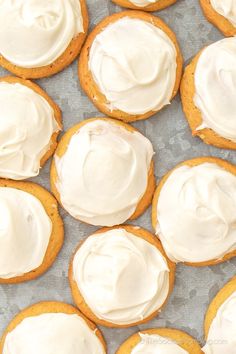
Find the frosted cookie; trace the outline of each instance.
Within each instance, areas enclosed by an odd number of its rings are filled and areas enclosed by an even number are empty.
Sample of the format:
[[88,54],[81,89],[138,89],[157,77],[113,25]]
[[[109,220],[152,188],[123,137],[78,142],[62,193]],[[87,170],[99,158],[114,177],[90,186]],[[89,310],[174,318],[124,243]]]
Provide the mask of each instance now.
[[195,339],[184,332],[179,330],[167,328],[158,328],[154,329],[149,329],[136,333],[127,339],[120,347],[115,354],[142,354],[146,353],[151,354],[202,354],[201,348]]
[[62,70],[72,62],[77,56],[85,39],[88,27],[88,17],[85,0],[43,0],[39,1],[33,0],[20,0],[16,1],[2,0],[0,3],[0,65],[6,69],[19,76],[25,78],[38,78],[50,76]]
[[160,239],[167,255],[174,262],[183,262],[189,265],[202,266],[219,263],[229,259],[236,255],[236,231],[235,227],[236,219],[236,167],[224,160],[211,157],[201,157],[186,161],[178,165],[163,177],[158,186],[153,198],[152,223],[157,235]]
[[158,11],[163,9],[175,3],[178,0],[111,0],[115,3],[123,7],[129,8],[132,9],[147,11]]
[[183,109],[191,129],[193,135],[201,138],[204,142],[221,148],[236,149],[236,122],[235,118],[236,114],[236,37],[231,37],[219,41],[212,44],[200,51],[186,68],[183,77],[181,85],[181,96]]
[[138,227],[126,225],[114,228],[104,228],[97,231],[80,244],[74,254],[70,265],[69,274],[69,279],[73,297],[76,304],[83,313],[94,322],[104,326],[113,327],[128,327],[143,323],[148,321],[157,315],[166,302],[173,288],[174,283],[175,267],[174,263],[170,262],[167,258],[160,243],[157,238],[145,230]]
[[0,354],[50,354],[55,353],[72,354],[106,354],[106,345],[102,335],[95,325],[84,317],[77,309],[70,305],[59,302],[41,302],[25,309],[18,314],[9,324],[4,333],[0,343]]
[[235,334],[236,330],[236,277],[234,277],[221,289],[211,303],[207,311],[204,324],[206,344],[202,349],[205,354],[235,354],[236,342]]
[[59,108],[47,94],[37,85],[29,81],[15,77],[8,76],[0,78],[0,173],[0,177],[20,180],[33,177],[39,174],[40,169],[53,153],[57,144],[57,137],[61,128],[61,113]]
[[64,234],[63,223],[59,215],[56,200],[49,192],[37,184],[28,182],[19,182],[0,179],[0,212],[1,216],[0,223],[0,283],[16,283],[34,279],[46,271],[53,263],[62,246]]
[[232,36],[236,35],[236,0],[199,0],[204,13],[209,22],[216,26],[225,36]]
[[151,142],[134,128],[124,123],[115,120],[104,118],[93,118],[82,122],[68,130],[61,140],[56,151],[51,168],[51,187],[55,196],[68,213],[77,219],[93,225],[110,226],[123,223],[128,219],[133,219],[141,215],[151,202],[155,187],[155,181],[153,167],[153,148]]
[[126,121],[133,121],[150,117],[170,102],[178,91],[182,70],[182,56],[175,35],[163,21],[153,15],[140,11],[126,11],[109,16],[101,21],[89,35],[81,52],[79,63],[79,77],[82,88],[100,111],[109,116]]

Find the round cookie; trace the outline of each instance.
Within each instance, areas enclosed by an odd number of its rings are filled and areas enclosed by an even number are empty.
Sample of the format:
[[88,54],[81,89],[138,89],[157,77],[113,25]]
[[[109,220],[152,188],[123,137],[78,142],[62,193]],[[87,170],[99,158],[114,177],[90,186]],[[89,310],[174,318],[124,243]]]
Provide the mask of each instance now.
[[[167,173],[160,181],[154,194],[152,206],[152,223],[154,230],[156,230],[158,217],[157,211],[157,207],[162,189],[166,182],[173,172],[174,172],[179,168],[185,166],[194,167],[202,165],[200,164],[210,163],[215,164],[226,171],[231,173],[232,175],[236,176],[236,166],[222,159],[213,157],[201,157],[188,160],[180,163]],[[189,266],[197,266],[197,267],[213,265],[221,263],[232,258],[236,256],[236,250],[233,250],[218,259],[213,259],[205,261],[199,262],[192,262],[188,261],[182,262]],[[158,237],[158,231],[157,234]],[[163,240],[162,243],[163,245]]]
[[[232,334],[233,328],[230,328],[231,325],[235,327],[234,313],[235,309],[230,307],[227,309],[227,302],[229,306],[231,298],[231,305],[235,305],[236,283],[236,277],[234,277],[224,285],[211,302],[208,308],[205,316],[204,325],[204,331],[205,335],[206,345],[202,348],[204,353],[209,353],[215,354],[219,353],[219,345],[221,345],[221,352],[231,353],[230,349],[235,349],[235,338],[234,334],[231,338],[224,337],[231,334]],[[221,332],[215,334],[217,338],[214,338],[214,333],[212,329],[216,330],[217,327],[216,324],[218,314],[224,310],[228,311],[227,316],[220,323],[223,327],[225,323],[230,326],[228,327],[229,333],[224,327],[217,329]],[[218,326],[219,324],[219,318],[218,320]]]
[[[50,175],[51,185],[51,189],[53,193],[61,205],[61,206],[65,208],[61,200],[61,196],[57,186],[58,174],[56,165],[55,160],[57,157],[62,158],[66,152],[68,147],[69,143],[74,135],[82,128],[87,124],[97,121],[106,122],[113,124],[119,127],[124,128],[128,131],[133,132],[138,132],[135,128],[129,125],[119,121],[107,118],[91,118],[83,121],[68,130],[61,139],[56,151],[55,156],[52,162]],[[138,218],[147,208],[150,205],[155,188],[154,164],[152,159],[150,165],[148,172],[148,177],[146,190],[141,198],[138,203],[135,210],[128,220],[132,220]],[[77,219],[81,220],[78,216]],[[99,225],[98,223],[95,225]]]
[[[220,135],[212,129],[204,126],[200,129],[197,129],[204,123],[203,120],[202,113],[198,107],[197,108],[194,102],[194,98],[196,93],[195,80],[195,74],[198,63],[203,51],[220,42],[216,42],[208,47],[204,48],[195,56],[191,62],[185,69],[181,83],[180,88],[181,99],[182,103],[182,107],[191,130],[192,130],[192,135],[200,138],[207,144],[213,145],[219,148],[236,150],[236,142]],[[206,80],[206,78],[203,79]]]
[[154,11],[158,11],[163,9],[174,4],[177,0],[156,0],[154,3],[153,1],[148,4],[143,6],[139,6],[132,2],[133,1],[125,0],[111,0],[115,3],[122,7],[138,10],[146,11],[150,11],[150,12]]
[[39,316],[44,314],[51,313],[55,314],[59,313],[71,315],[76,315],[83,319],[86,324],[90,330],[94,332],[95,335],[98,339],[101,345],[101,349],[103,347],[104,354],[106,353],[106,344],[101,332],[98,328],[74,307],[68,304],[61,302],[49,301],[51,302],[40,302],[29,307],[23,310],[17,315],[13,319],[5,330],[1,339],[0,344],[0,354],[4,354],[4,345],[7,335],[11,332],[26,319],[32,317]]
[[[63,53],[56,59],[52,63],[45,65],[37,67],[25,67],[15,64],[8,60],[2,55],[0,49],[0,66],[1,66],[16,75],[20,77],[25,78],[36,79],[50,76],[55,74],[61,71],[68,66],[75,60],[78,55],[80,51],[87,34],[88,29],[89,21],[86,3],[86,0],[79,0],[80,2],[82,20],[83,20],[83,32],[79,32],[71,41]],[[54,17],[53,10],[51,15],[50,9],[48,14],[49,20],[45,19],[45,25],[50,25],[50,19]]]
[[[52,134],[50,143],[50,147],[48,149],[41,158],[40,163],[40,167],[44,167],[43,166],[50,157],[51,157],[55,150],[57,145],[57,138],[61,129],[62,129],[62,120],[60,108],[58,106],[45,91],[41,89],[38,85],[28,80],[12,76],[6,76],[0,78],[0,83],[17,84],[23,85],[32,90],[37,94],[44,98],[48,104],[49,104],[52,109],[54,113],[54,118],[56,122],[58,125],[58,131],[56,131]],[[12,117],[8,117],[6,118],[10,118]]]
[[[228,37],[236,35],[236,27],[225,17],[216,11],[213,7],[211,3],[211,0],[200,0],[200,3],[205,16],[206,16],[207,20],[217,27],[224,35]],[[222,0],[223,4],[224,0]]]
[[109,103],[104,95],[99,88],[89,67],[89,59],[90,51],[94,41],[99,34],[110,25],[114,24],[119,20],[127,18],[134,20],[140,20],[152,25],[153,25],[163,32],[174,46],[176,53],[176,64],[175,83],[170,100],[177,94],[182,74],[182,65],[183,61],[179,46],[175,35],[172,31],[161,19],[146,12],[140,11],[122,11],[124,12],[117,13],[110,16],[101,21],[93,30],[88,37],[84,45],[80,55],[78,69],[79,80],[84,91],[93,102],[93,103],[100,111],[109,116],[128,122],[144,119],[148,118],[156,113],[159,109],[154,111],[150,111],[140,114],[131,114],[116,108],[112,110],[109,107]]
[[52,225],[52,229],[51,234],[47,248],[44,256],[43,263],[37,268],[33,270],[22,275],[17,276],[9,278],[0,278],[0,284],[17,283],[35,279],[44,273],[52,265],[56,258],[63,244],[64,236],[64,231],[63,222],[59,214],[56,201],[54,197],[45,189],[39,185],[29,182],[14,181],[8,180],[0,179],[0,187],[11,188],[23,191],[37,198],[41,203],[44,208],[46,213],[51,221]]
[[133,349],[141,342],[140,334],[149,335],[157,335],[165,339],[173,341],[190,354],[201,354],[202,352],[200,347],[197,341],[192,337],[186,333],[182,331],[176,329],[166,328],[155,328],[151,329],[146,329],[134,334],[127,339],[119,348],[116,352],[116,354],[131,354]]
[[[75,251],[73,255],[70,263],[69,272],[69,280],[73,298],[76,305],[84,315],[94,322],[100,325],[108,327],[126,328],[131,326],[135,326],[147,322],[153,318],[158,315],[158,314],[165,305],[172,291],[174,286],[175,272],[175,264],[173,263],[167,258],[160,242],[156,237],[144,229],[135,226],[127,225],[123,225],[110,228],[104,228],[100,229],[94,233],[91,237],[99,235],[109,231],[114,230],[124,229],[125,231],[146,241],[155,247],[161,254],[165,260],[169,270],[169,286],[167,295],[164,301],[160,307],[156,311],[156,309],[149,315],[147,317],[140,320],[132,323],[120,324],[116,323],[103,319],[99,318],[91,309],[87,304],[80,290],[74,277],[73,264],[76,254],[80,248],[87,239],[81,242]],[[133,287],[131,291],[134,291]]]

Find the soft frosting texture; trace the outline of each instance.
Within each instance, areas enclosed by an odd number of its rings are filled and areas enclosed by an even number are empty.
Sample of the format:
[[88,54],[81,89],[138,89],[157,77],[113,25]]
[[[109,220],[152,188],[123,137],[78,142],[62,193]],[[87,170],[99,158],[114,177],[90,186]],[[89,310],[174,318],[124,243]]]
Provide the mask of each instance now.
[[200,111],[202,116],[202,124],[196,129],[210,128],[222,137],[236,142],[236,66],[236,37],[232,37],[224,39],[212,44],[203,50],[198,60],[194,76],[195,86],[195,91],[194,102]]
[[31,89],[19,83],[14,83],[0,82],[0,173],[0,177],[9,178],[19,180],[31,177],[38,175],[40,167],[40,161],[43,156],[50,147],[52,134],[59,129],[58,125],[55,119],[53,110],[47,101],[41,96]]
[[225,17],[226,19],[232,23],[232,25],[236,27],[236,0],[210,0],[211,6],[212,4],[213,9],[221,15]]
[[90,236],[85,241],[80,247],[76,253],[73,262],[73,273],[74,279],[85,301],[96,316],[100,319],[102,319],[118,325],[131,324],[144,319],[160,308],[166,299],[169,291],[169,269],[165,259],[157,248],[145,240],[134,235],[124,229],[120,228],[110,230],[106,232]]
[[21,190],[7,187],[0,187],[0,213],[1,217],[0,226],[0,278],[6,279],[22,275],[35,269],[41,265],[43,261],[51,235],[52,226],[51,221],[41,203],[37,198],[30,194]]
[[160,238],[167,254],[174,262],[201,262],[221,258],[226,254],[236,248],[236,230],[235,226],[236,222],[236,176],[228,172],[219,166],[213,163],[204,163],[193,167],[190,167],[186,165],[179,167],[172,172],[165,182],[161,190],[156,208],[157,208],[157,222],[156,231]]
[[235,337],[236,329],[236,292],[234,292],[220,307],[217,313],[210,326],[207,339],[207,343],[202,349],[204,353],[209,354],[223,354],[221,353],[230,354],[235,354],[236,342],[236,335]]
[[152,334],[152,335],[140,333],[140,342],[132,349],[131,354],[188,354],[188,352],[182,348],[173,341],[168,338],[163,337],[156,334]]
[[35,68],[48,65],[54,62],[67,48],[72,39],[78,34],[83,32],[83,22],[81,13],[80,0],[0,0],[0,52],[7,60],[16,65],[25,68]]
[[130,0],[130,2],[139,7],[145,7],[145,6],[153,4],[159,1],[160,0]]
[[101,343],[95,334],[81,317],[75,314],[55,313],[47,313],[36,316],[25,318],[13,331],[8,333],[6,337],[3,350],[3,354],[86,354],[105,354],[105,351]]
[[148,22],[142,20],[124,17],[109,25],[100,33],[96,37],[91,47],[89,57],[89,67],[93,77],[99,89],[105,96],[109,104],[110,110],[118,109],[130,114],[143,114],[150,111],[155,111],[161,109],[164,105],[169,104],[172,95],[176,77],[176,50],[174,45],[165,32]]
[[58,177],[57,188],[60,194],[61,202],[66,210],[74,217],[94,225],[99,225],[110,226],[122,223],[130,217],[134,212],[147,187],[148,179],[148,172],[153,153],[152,145],[149,140],[139,133],[130,131],[114,123],[102,120],[96,120],[89,122],[82,127],[72,137],[63,156],[59,158],[56,155],[55,160]]

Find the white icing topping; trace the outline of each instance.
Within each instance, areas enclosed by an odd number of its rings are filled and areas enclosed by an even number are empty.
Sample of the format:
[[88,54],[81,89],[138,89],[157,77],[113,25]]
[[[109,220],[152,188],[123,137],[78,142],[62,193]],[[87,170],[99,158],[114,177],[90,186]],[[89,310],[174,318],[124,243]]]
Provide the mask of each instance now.
[[80,4],[80,0],[19,0],[0,0],[0,53],[9,61],[14,64],[24,68],[34,68],[48,65],[54,62],[67,48],[71,41],[75,36],[83,31],[83,23]]
[[75,314],[55,313],[47,313],[36,316],[25,318],[17,327],[7,334],[4,344],[3,350],[3,354],[83,354],[105,354],[105,351],[100,341],[92,330],[87,325],[83,318]]
[[176,78],[176,50],[174,45],[165,32],[148,22],[138,19],[124,17],[109,25],[100,33],[96,37],[91,47],[89,57],[89,67],[93,77],[99,89],[105,96],[108,102],[111,110],[118,109],[130,114],[143,114],[150,111],[157,111],[170,102],[173,91]]
[[204,353],[209,354],[223,354],[221,353],[230,354],[235,354],[236,342],[236,292],[234,292],[220,307],[217,312],[216,316],[213,320],[210,326],[207,339],[207,343],[202,349]]
[[228,21],[230,21],[232,25],[236,27],[236,0],[210,0],[211,6],[212,4],[213,9],[221,15],[225,17]]
[[157,222],[156,231],[160,238],[167,254],[169,258],[176,262],[201,262],[221,258],[226,254],[236,248],[236,176],[228,172],[216,164],[210,163],[204,163],[193,167],[190,167],[186,165],[179,167],[172,172],[165,182],[161,190],[156,208],[157,208]]
[[163,337],[156,334],[147,334],[139,333],[141,341],[132,349],[131,354],[188,354],[188,352],[182,348],[173,341],[168,338]]
[[149,5],[154,4],[160,0],[129,0],[131,3],[139,7],[144,7]]
[[169,291],[169,269],[165,259],[157,248],[145,240],[134,235],[124,229],[120,228],[110,230],[103,233],[92,235],[85,240],[76,253],[73,262],[73,275],[79,289],[85,301],[96,316],[101,319],[120,325],[127,324],[131,324],[144,319],[160,308],[166,299]]
[[35,176],[39,174],[40,164],[41,159],[50,147],[52,134],[59,129],[58,125],[55,119],[53,110],[47,101],[40,95],[31,89],[19,83],[14,84],[5,82],[0,82],[0,171],[0,177],[9,178],[19,180]]
[[60,158],[56,156],[55,161],[58,177],[57,188],[60,194],[61,201],[65,209],[74,217],[94,225],[99,225],[110,226],[122,223],[130,217],[134,212],[139,202],[146,190],[148,181],[148,172],[153,154],[153,150],[150,141],[138,132],[129,131],[125,128],[105,120],[96,120],[89,122],[80,128],[78,132],[73,135],[63,156]]
[[194,76],[195,86],[195,91],[194,102],[196,106],[201,112],[203,123],[198,129],[199,130],[207,127],[212,129],[221,136],[236,142],[236,66],[236,37],[224,39],[212,44],[203,50],[198,60]]
[[17,189],[6,187],[0,187],[0,213],[1,217],[0,226],[0,278],[8,279],[16,276],[20,276],[37,268],[42,264],[49,242],[52,228],[52,224],[41,202],[31,194]]

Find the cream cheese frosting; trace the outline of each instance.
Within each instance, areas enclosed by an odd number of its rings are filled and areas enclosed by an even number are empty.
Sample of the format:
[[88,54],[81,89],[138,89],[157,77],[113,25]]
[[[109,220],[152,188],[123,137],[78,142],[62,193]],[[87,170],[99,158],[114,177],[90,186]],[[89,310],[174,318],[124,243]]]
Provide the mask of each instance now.
[[236,66],[236,37],[232,37],[230,38],[226,38],[212,44],[203,50],[198,60],[194,76],[195,89],[194,104],[200,110],[202,117],[202,124],[196,129],[200,130],[206,128],[210,128],[222,137],[236,142]]
[[167,254],[172,261],[179,262],[202,262],[216,259],[220,259],[229,252],[236,249],[236,216],[235,212],[236,208],[236,176],[213,163],[203,163],[199,165],[191,167],[187,165],[176,168],[168,177],[161,189],[156,208],[157,208],[156,233],[158,234]]
[[145,240],[121,228],[120,228],[93,235],[87,238],[77,251],[73,260],[73,277],[86,303],[98,318],[119,325],[128,325],[142,320],[146,318],[161,307],[166,300],[169,290],[169,269],[165,259],[157,248]]
[[214,10],[218,13],[226,18],[232,25],[236,27],[236,0],[210,0],[210,2]]
[[207,343],[202,349],[205,354],[220,354],[224,353],[229,354],[235,354],[236,342],[236,292],[234,292],[220,307],[217,312],[216,316],[213,320],[210,326],[207,339]]
[[129,0],[131,3],[139,7],[144,7],[148,5],[153,4],[159,1],[160,0],[131,0],[133,1]]
[[182,348],[173,341],[171,339],[160,336],[156,334],[149,334],[139,333],[139,334],[141,341],[132,349],[131,354],[158,354],[188,354],[188,352]]
[[118,124],[107,121],[101,119],[88,122],[77,131],[72,137],[67,147],[66,151],[62,157],[55,156],[55,162],[58,178],[56,185],[59,193],[61,202],[64,207],[71,215],[80,220],[95,225],[111,226],[122,223],[128,219],[134,212],[138,203],[144,194],[146,190],[148,182],[148,173],[153,153],[153,149],[150,141],[137,131],[130,131]]
[[67,48],[73,38],[83,31],[83,21],[81,11],[80,0],[19,0],[15,1],[11,0],[0,0],[0,54],[11,63],[24,68],[35,68],[45,66],[54,62]]
[[110,111],[117,109],[130,114],[143,114],[150,111],[156,111],[170,103],[176,79],[176,69],[177,65],[176,60],[177,55],[175,47],[173,43],[166,33],[152,24],[143,20],[126,17],[123,17],[105,28],[97,35],[92,44],[89,55],[89,68],[96,83],[99,89],[105,96],[109,104]]
[[14,188],[6,187],[0,187],[0,213],[1,217],[0,228],[0,278],[7,279],[22,275],[35,269],[42,264],[50,239],[52,228],[52,223],[41,202],[31,194]]
[[40,164],[41,159],[50,147],[52,134],[60,129],[54,115],[54,111],[46,100],[40,95],[27,86],[17,83],[0,82],[0,173],[0,177],[9,178],[19,180],[35,176],[39,174]]
[[79,354],[83,353],[90,354],[105,354],[105,351],[100,341],[92,330],[87,325],[83,318],[75,314],[55,313],[47,313],[36,316],[27,317],[10,332],[7,335],[4,343],[3,354],[57,354]]

